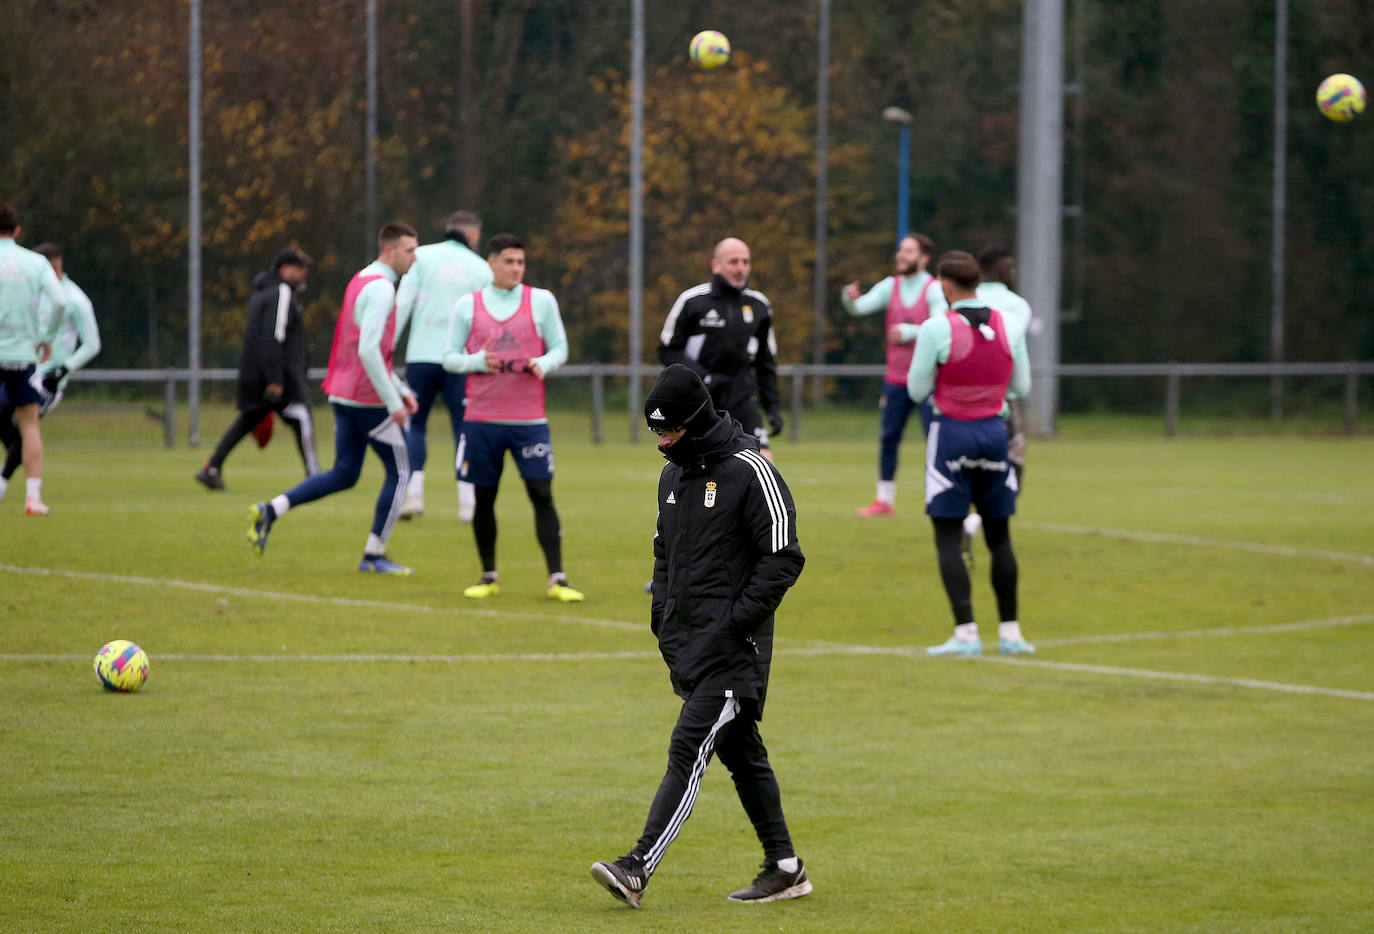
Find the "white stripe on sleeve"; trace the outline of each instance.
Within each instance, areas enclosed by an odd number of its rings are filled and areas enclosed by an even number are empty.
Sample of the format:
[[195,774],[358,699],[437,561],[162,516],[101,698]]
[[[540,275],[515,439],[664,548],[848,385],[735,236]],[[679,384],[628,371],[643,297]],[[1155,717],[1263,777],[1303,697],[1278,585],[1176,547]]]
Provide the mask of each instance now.
[[734,456],[748,463],[754,470],[768,506],[772,523],[771,541],[773,554],[786,547],[790,540],[790,525],[785,503],[781,494],[773,468],[758,452],[751,450],[737,452]]
[[291,302],[291,288],[286,284],[282,282],[279,286],[279,293],[276,320],[274,331],[275,340],[279,343],[284,343]]

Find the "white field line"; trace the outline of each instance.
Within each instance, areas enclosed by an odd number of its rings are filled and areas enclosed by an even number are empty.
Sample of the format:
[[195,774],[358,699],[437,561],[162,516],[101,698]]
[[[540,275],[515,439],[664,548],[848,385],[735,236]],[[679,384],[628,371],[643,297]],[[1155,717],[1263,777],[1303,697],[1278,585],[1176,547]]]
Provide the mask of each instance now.
[[1374,622],[1374,613],[1363,615],[1339,617],[1251,627],[1224,627],[1177,631],[1165,631],[1112,634],[1100,634],[1052,639],[1035,639],[1036,647],[1052,647],[1096,643],[1120,643],[1181,638],[1197,638],[1231,636],[1250,636],[1348,626]]
[[647,622],[638,624],[619,620],[528,612],[516,612],[463,606],[457,607],[436,607],[417,604],[248,589],[180,580],[0,564],[0,572],[22,575],[162,587],[212,594],[364,609],[509,619],[527,619],[587,625],[643,632],[649,628]]
[[1307,549],[1238,540],[1221,539],[1174,533],[1164,533],[1051,523],[1023,521],[1017,523],[1018,527],[1036,530],[1081,535],[1090,535],[1144,542],[1153,542],[1184,545],[1207,548],[1236,550],[1278,556],[1312,558],[1358,564],[1374,569],[1374,555],[1314,549]]

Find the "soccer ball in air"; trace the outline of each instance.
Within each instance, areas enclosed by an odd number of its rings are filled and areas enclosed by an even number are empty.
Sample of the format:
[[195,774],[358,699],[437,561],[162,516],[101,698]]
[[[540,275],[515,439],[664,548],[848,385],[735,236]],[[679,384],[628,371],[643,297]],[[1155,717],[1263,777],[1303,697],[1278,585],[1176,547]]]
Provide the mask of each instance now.
[[93,669],[102,686],[111,692],[137,692],[146,682],[149,671],[149,661],[147,655],[138,645],[126,640],[115,640],[104,645],[94,658]]
[[1321,113],[1331,120],[1338,122],[1347,122],[1352,120],[1365,109],[1366,97],[1365,89],[1359,80],[1349,74],[1333,74],[1322,81],[1317,91],[1316,100]]
[[692,38],[689,49],[691,61],[698,67],[704,70],[714,69],[728,62],[731,52],[729,40],[721,32],[713,30],[705,30],[698,33]]

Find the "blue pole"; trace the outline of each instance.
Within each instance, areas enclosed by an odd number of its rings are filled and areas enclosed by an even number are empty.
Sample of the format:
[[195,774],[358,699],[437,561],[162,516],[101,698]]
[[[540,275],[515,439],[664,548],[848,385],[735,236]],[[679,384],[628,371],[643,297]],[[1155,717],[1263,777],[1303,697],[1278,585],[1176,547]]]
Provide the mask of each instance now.
[[899,142],[897,240],[899,246],[902,239],[909,231],[909,175],[910,153],[910,124],[902,124],[900,128]]

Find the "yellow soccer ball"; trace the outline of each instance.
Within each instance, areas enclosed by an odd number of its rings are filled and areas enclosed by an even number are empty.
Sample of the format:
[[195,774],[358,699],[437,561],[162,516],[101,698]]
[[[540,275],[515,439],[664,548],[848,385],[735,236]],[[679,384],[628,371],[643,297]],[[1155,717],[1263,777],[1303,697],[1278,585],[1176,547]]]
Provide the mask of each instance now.
[[1321,82],[1316,95],[1317,104],[1323,115],[1336,122],[1348,122],[1365,109],[1366,93],[1360,81],[1351,75],[1339,73],[1330,76]]
[[126,640],[116,640],[105,644],[93,660],[93,669],[102,686],[111,692],[137,692],[148,679],[149,661],[147,655],[138,645]]
[[711,70],[727,63],[731,53],[731,46],[726,36],[719,31],[705,30],[698,33],[692,38],[689,48],[690,59],[694,65],[703,70]]

